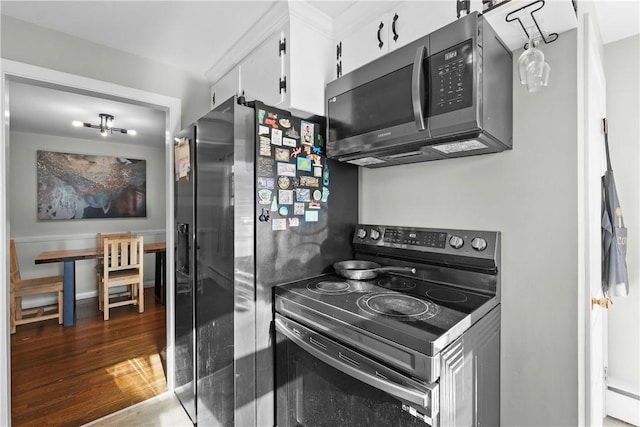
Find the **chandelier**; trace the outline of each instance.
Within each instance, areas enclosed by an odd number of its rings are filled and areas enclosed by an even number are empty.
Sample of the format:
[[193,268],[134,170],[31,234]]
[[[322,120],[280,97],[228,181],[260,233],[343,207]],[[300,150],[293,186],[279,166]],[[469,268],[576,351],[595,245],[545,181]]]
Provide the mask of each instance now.
[[115,132],[119,132],[125,134],[136,135],[136,131],[131,129],[116,128],[113,125],[114,116],[109,114],[102,113],[98,115],[100,118],[100,123],[99,125],[78,121],[73,121],[72,125],[76,127],[86,127],[90,128],[99,129],[100,135],[106,136],[111,133]]

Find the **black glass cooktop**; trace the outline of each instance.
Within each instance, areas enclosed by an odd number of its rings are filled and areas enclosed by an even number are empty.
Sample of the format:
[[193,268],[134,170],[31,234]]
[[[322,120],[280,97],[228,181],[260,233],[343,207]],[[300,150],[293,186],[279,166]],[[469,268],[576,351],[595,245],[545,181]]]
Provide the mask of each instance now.
[[[278,300],[291,301],[296,304],[287,305],[288,309],[310,309],[321,314],[328,324],[324,325],[329,331],[333,327],[332,323],[353,327],[430,355],[438,351],[435,341],[446,334],[458,336],[471,325],[471,314],[493,300],[491,296],[430,282],[419,280],[409,276],[390,274],[381,275],[374,279],[366,281],[358,281],[345,279],[335,274],[328,274],[275,287],[276,310],[283,305]],[[333,318],[340,322],[332,322]]]

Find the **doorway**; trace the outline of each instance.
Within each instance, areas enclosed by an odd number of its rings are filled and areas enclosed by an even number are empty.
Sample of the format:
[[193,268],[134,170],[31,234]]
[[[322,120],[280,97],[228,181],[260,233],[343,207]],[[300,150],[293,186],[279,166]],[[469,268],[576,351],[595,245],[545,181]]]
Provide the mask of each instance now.
[[[64,87],[85,95],[103,97],[107,99],[117,99],[162,110],[166,113],[164,136],[164,188],[166,199],[164,208],[165,224],[164,237],[168,248],[173,248],[173,234],[169,225],[173,223],[173,186],[172,175],[173,153],[171,136],[180,129],[180,100],[175,98],[130,88],[106,82],[7,60],[2,60],[2,69],[0,81],[2,118],[4,118],[0,133],[3,148],[0,152],[0,189],[8,196],[10,139],[9,134],[10,102],[10,82],[15,81],[30,81],[54,87]],[[0,351],[0,425],[9,425],[11,420],[10,341],[8,319],[9,296],[8,275],[8,262],[0,264],[0,288],[4,290],[0,295],[0,332],[0,348],[7,350]],[[174,321],[173,316],[173,251],[167,250],[166,262],[172,268],[167,269],[166,282],[166,297],[167,373],[167,384],[169,391],[173,390],[173,365],[172,350],[174,341],[173,328]],[[10,231],[7,196],[0,199],[0,240],[4,243],[5,253],[8,253],[8,242]]]

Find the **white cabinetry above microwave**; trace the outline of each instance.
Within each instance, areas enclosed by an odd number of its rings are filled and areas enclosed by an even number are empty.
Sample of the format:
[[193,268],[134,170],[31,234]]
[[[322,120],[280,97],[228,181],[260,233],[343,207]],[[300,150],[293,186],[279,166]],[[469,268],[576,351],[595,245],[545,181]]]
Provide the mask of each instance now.
[[331,21],[329,17],[306,3],[297,2],[276,2],[271,10],[213,67],[205,74],[210,83],[212,108],[235,94],[245,97],[247,101],[256,100],[280,108],[324,115],[324,85],[332,77],[331,44]]
[[[385,54],[420,38],[456,20],[457,16],[456,1],[405,1],[403,2],[367,2],[357,3],[349,9],[342,15],[334,20],[334,45],[336,62],[333,73],[333,78],[339,77]],[[471,10],[482,11],[482,0],[472,0],[470,6]]]

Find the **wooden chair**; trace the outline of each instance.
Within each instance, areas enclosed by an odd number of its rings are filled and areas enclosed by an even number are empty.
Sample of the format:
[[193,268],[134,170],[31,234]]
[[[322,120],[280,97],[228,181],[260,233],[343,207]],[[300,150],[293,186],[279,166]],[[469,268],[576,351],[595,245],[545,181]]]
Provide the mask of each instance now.
[[[58,318],[58,324],[63,324],[63,275],[45,277],[28,279],[22,279],[20,274],[18,257],[14,240],[10,240],[10,328],[12,334],[16,332],[16,326],[41,321]],[[22,297],[27,296],[45,294],[50,294],[57,293],[57,304],[53,304],[25,309],[22,308]]]
[[[103,269],[100,280],[101,309],[104,315],[104,321],[109,320],[109,309],[126,305],[137,305],[140,313],[144,312],[143,267],[144,248],[143,237],[125,239],[117,239],[105,238],[103,242],[103,256],[102,260]],[[124,292],[110,293],[110,290],[116,287],[126,287]]]
[[[99,233],[97,235],[97,246],[98,262],[96,268],[96,274],[98,286],[98,289],[101,289],[100,281],[102,276],[103,270],[103,260],[104,240],[105,238],[114,239],[129,239],[132,237],[132,233],[130,232],[114,233],[105,234]],[[104,309],[103,308],[102,293],[98,291],[99,305],[100,310]]]

